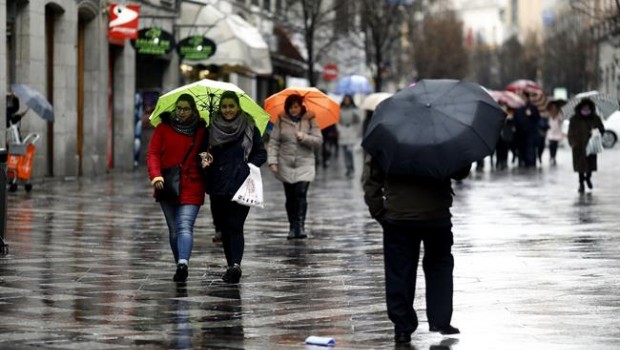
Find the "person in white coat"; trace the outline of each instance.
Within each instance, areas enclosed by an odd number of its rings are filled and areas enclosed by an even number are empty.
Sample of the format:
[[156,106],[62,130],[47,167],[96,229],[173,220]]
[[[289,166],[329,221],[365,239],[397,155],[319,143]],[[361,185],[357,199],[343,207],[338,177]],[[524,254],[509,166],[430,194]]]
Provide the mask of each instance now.
[[353,147],[359,142],[361,135],[361,126],[362,120],[360,116],[360,113],[355,104],[351,95],[344,95],[343,99],[340,106],[340,118],[338,126],[339,139],[339,143],[342,148],[344,159],[347,177],[352,177],[354,172],[354,168]]
[[561,107],[557,101],[552,101],[547,104],[546,108],[549,116],[548,120],[549,128],[546,135],[549,142],[549,146],[550,158],[551,165],[556,165],[556,156],[559,143],[565,136],[562,130],[562,124],[564,120],[564,116],[562,112],[560,107]]
[[283,111],[276,122],[270,135],[268,150],[268,160],[269,168],[284,185],[286,200],[285,204],[290,228],[287,239],[299,239],[308,238],[305,229],[305,221],[307,210],[307,192],[310,184],[315,178],[316,150],[320,148],[322,143],[322,135],[313,113],[306,110],[301,95],[293,94],[286,98]]

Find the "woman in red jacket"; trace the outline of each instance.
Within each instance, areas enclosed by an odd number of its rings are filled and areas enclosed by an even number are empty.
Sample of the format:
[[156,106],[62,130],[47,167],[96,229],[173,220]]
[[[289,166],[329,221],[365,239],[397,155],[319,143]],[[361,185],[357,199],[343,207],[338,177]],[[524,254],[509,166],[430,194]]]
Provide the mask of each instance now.
[[[160,203],[169,231],[169,240],[177,268],[173,280],[177,282],[185,282],[188,275],[188,265],[192,249],[194,224],[199,210],[203,203],[205,190],[199,167],[197,153],[206,129],[206,125],[200,117],[193,97],[188,94],[181,94],[177,100],[174,114],[170,113],[162,113],[161,118],[162,122],[156,127],[149,144],[147,154],[147,164],[149,177],[154,188],[154,197]],[[161,169],[180,165],[182,166],[180,182],[180,195],[176,198],[172,198],[163,194],[164,180]]]

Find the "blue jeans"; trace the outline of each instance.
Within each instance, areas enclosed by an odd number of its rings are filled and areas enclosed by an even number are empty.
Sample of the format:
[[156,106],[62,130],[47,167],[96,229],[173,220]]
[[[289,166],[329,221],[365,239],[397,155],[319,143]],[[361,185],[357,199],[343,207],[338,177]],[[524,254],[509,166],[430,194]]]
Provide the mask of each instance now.
[[164,201],[161,201],[160,204],[168,226],[169,232],[169,238],[170,244],[176,264],[180,258],[189,261],[191,254],[193,243],[193,231],[194,225],[200,206],[198,205],[180,205]]

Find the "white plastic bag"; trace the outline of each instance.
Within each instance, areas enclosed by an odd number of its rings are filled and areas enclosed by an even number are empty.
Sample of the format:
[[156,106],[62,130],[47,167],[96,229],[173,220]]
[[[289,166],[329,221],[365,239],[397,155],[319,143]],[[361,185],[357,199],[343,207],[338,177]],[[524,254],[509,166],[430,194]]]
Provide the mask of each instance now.
[[248,164],[250,171],[248,176],[234,195],[232,200],[238,203],[246,206],[263,208],[264,204],[263,199],[263,189],[261,173],[259,168],[249,162]]
[[600,153],[604,150],[603,149],[602,137],[599,129],[594,128],[596,129],[592,129],[591,135],[586,146],[586,156],[588,156]]

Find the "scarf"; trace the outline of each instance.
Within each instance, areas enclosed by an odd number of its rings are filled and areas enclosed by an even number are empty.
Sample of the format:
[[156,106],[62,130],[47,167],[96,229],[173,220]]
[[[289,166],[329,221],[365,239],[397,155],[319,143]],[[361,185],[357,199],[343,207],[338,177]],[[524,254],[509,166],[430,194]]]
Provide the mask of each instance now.
[[225,119],[219,112],[215,114],[209,129],[209,144],[211,147],[221,145],[238,140],[239,138],[243,137],[242,146],[244,150],[244,160],[247,161],[250,152],[252,148],[254,127],[253,121],[245,114],[242,112],[233,119],[229,120]]
[[185,123],[181,123],[177,117],[172,115],[169,119],[169,125],[177,132],[184,135],[190,135],[188,136],[194,135],[198,127],[200,119],[201,118],[197,117],[192,120],[188,121]]

